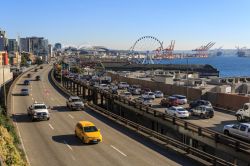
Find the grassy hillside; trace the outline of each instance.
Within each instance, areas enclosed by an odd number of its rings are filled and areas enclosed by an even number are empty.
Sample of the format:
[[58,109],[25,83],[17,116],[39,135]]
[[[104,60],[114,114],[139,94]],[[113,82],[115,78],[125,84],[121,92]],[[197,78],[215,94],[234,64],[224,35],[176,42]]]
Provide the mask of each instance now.
[[26,166],[28,165],[26,161],[25,160],[24,153],[23,155],[22,151],[17,147],[20,146],[20,142],[18,137],[15,131],[15,129],[6,116],[2,114],[2,110],[0,107],[0,159],[3,163],[4,165],[11,166]]

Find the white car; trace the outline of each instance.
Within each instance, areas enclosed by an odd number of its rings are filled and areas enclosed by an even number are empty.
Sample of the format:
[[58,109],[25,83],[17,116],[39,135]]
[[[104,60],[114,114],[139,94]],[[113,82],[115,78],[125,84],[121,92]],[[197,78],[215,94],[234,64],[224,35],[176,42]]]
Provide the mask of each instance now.
[[118,85],[119,90],[120,89],[124,89],[129,88],[129,84],[125,82],[120,82]]
[[83,110],[84,108],[84,104],[81,99],[77,96],[70,96],[68,100],[66,102],[67,107],[71,110]]
[[100,84],[99,87],[100,89],[105,90],[109,90],[109,86],[106,84]]
[[39,120],[48,120],[50,119],[50,115],[48,109],[50,108],[48,107],[43,103],[38,103],[36,102],[34,103],[29,107],[28,106],[27,112],[29,117],[30,115],[32,119],[32,121]]
[[156,98],[163,98],[164,96],[164,94],[160,91],[155,91],[154,93]]
[[155,94],[152,92],[144,92],[146,93],[142,94],[142,97],[145,99],[155,99]]
[[169,115],[175,116],[179,118],[188,118],[189,116],[189,112],[185,109],[183,107],[177,106],[173,106],[169,108],[167,108],[165,109],[165,113]]
[[225,125],[223,129],[224,134],[227,135],[238,137],[247,141],[250,141],[250,124],[248,123],[241,123],[239,124],[233,124]]
[[177,98],[178,105],[179,104],[181,104],[182,105],[187,103],[187,99],[186,96],[180,95],[172,95],[172,96]]
[[132,94],[129,92],[122,92],[121,95],[122,96],[128,99],[131,99],[132,98]]
[[145,105],[150,106],[148,107],[152,107],[152,103],[153,103],[152,99],[146,98],[145,98],[142,103]]

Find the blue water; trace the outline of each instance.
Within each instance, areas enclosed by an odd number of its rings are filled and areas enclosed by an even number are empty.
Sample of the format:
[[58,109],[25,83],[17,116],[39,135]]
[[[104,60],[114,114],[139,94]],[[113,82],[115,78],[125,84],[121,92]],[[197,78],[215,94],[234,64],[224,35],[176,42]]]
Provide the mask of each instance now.
[[[220,77],[240,76],[250,76],[250,58],[246,58],[234,56],[214,56],[216,57],[202,58],[188,58],[188,64],[209,64],[216,68],[220,71]],[[168,64],[187,64],[187,59],[176,59],[172,60],[163,60],[160,62],[157,63]]]

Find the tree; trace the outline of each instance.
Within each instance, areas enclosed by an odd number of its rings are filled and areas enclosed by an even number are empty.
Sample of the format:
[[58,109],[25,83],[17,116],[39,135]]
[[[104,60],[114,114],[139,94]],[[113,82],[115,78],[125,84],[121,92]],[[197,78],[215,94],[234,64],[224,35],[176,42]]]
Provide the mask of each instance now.
[[21,61],[20,66],[26,66],[27,65],[27,61],[25,57],[26,56],[21,56]]
[[43,64],[43,61],[40,59],[42,58],[36,57],[35,62],[35,64],[39,64],[37,65]]

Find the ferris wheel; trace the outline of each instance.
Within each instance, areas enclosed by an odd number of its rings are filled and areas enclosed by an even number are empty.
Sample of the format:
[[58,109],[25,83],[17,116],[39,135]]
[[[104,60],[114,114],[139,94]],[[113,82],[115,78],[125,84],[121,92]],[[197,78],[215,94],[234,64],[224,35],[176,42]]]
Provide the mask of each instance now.
[[154,64],[154,63],[153,59],[158,57],[161,53],[162,54],[163,47],[163,43],[155,37],[151,36],[144,36],[136,40],[136,41],[130,49],[129,52],[130,57],[131,55],[132,60],[136,61],[137,63],[148,64]]

